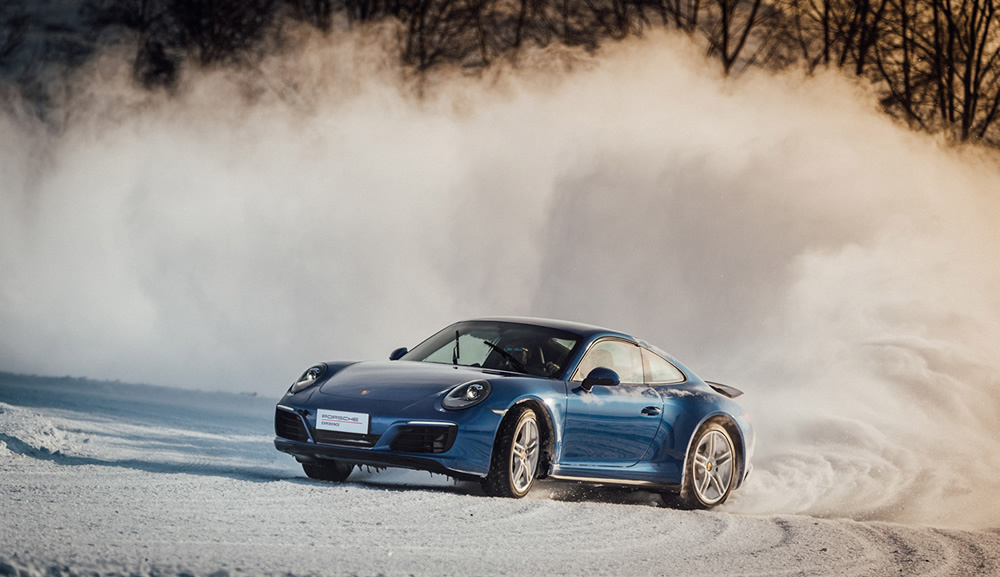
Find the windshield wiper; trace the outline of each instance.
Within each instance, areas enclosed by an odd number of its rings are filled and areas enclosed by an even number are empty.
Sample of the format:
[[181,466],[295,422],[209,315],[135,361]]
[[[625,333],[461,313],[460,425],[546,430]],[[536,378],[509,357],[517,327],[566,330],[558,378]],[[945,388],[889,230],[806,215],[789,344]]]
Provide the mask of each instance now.
[[490,348],[503,356],[510,363],[514,364],[519,372],[526,373],[526,370],[524,366],[521,362],[508,352],[490,341],[484,340],[483,343],[490,347]]
[[455,335],[455,342],[453,350],[453,365],[457,366],[460,355],[460,351],[459,338],[460,334],[458,330],[456,330]]

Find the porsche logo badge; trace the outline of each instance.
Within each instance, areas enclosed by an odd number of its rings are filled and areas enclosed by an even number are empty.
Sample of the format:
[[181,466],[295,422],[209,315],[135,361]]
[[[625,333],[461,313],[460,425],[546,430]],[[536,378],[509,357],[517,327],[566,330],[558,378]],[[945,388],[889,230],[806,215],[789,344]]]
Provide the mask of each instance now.
[[361,391],[361,395],[367,395],[370,391],[366,389]]

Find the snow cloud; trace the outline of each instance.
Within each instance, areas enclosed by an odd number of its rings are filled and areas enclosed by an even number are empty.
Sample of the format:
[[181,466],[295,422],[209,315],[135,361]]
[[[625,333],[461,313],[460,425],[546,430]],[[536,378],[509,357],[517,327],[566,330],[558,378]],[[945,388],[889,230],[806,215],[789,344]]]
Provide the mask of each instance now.
[[557,66],[543,56],[491,79],[443,78],[424,86],[421,100],[358,39],[307,39],[303,51],[267,60],[259,77],[218,71],[190,78],[174,97],[133,92],[110,56],[90,69],[58,132],[9,114],[0,119],[0,369],[278,395],[301,370],[316,360],[383,358],[396,346],[410,346],[455,319],[488,314],[549,316],[605,325],[636,333],[676,355],[703,376],[739,386],[759,434],[756,477],[728,506],[732,511],[844,516],[972,526],[993,522],[1000,464],[1000,359],[1000,300],[998,158],[982,151],[950,148],[899,126],[879,112],[873,94],[838,75],[754,74],[728,82],[683,40],[657,35],[607,48],[599,56],[560,55]]

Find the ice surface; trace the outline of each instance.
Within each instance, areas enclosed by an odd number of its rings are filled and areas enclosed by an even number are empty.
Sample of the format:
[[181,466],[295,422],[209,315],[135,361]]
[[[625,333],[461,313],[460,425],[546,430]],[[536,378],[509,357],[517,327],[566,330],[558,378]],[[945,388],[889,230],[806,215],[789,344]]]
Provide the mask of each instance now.
[[66,379],[38,379],[0,375],[0,575],[121,575],[234,577],[240,575],[703,575],[1000,575],[1000,533],[992,530],[964,531],[921,526],[792,515],[742,515],[730,511],[688,512],[664,508],[658,496],[648,493],[543,482],[523,501],[483,497],[475,485],[414,471],[358,472],[344,485],[307,480],[293,460],[271,446],[272,399]]

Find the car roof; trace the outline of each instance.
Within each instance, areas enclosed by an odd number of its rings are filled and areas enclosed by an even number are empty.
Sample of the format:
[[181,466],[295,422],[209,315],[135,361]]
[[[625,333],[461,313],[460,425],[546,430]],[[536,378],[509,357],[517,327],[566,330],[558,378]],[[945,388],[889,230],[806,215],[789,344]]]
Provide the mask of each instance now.
[[602,337],[612,337],[625,339],[645,348],[666,359],[676,366],[690,379],[700,379],[682,363],[664,350],[630,334],[601,327],[582,323],[552,319],[529,317],[501,317],[472,318],[459,322],[473,322],[477,321],[518,323],[568,331],[578,334],[586,341],[593,341]]
[[597,336],[614,336],[635,342],[639,342],[636,338],[626,333],[588,324],[575,322],[551,319],[530,317],[486,317],[482,318],[468,319],[469,322],[476,321],[508,322],[532,325],[576,333],[587,339]]

